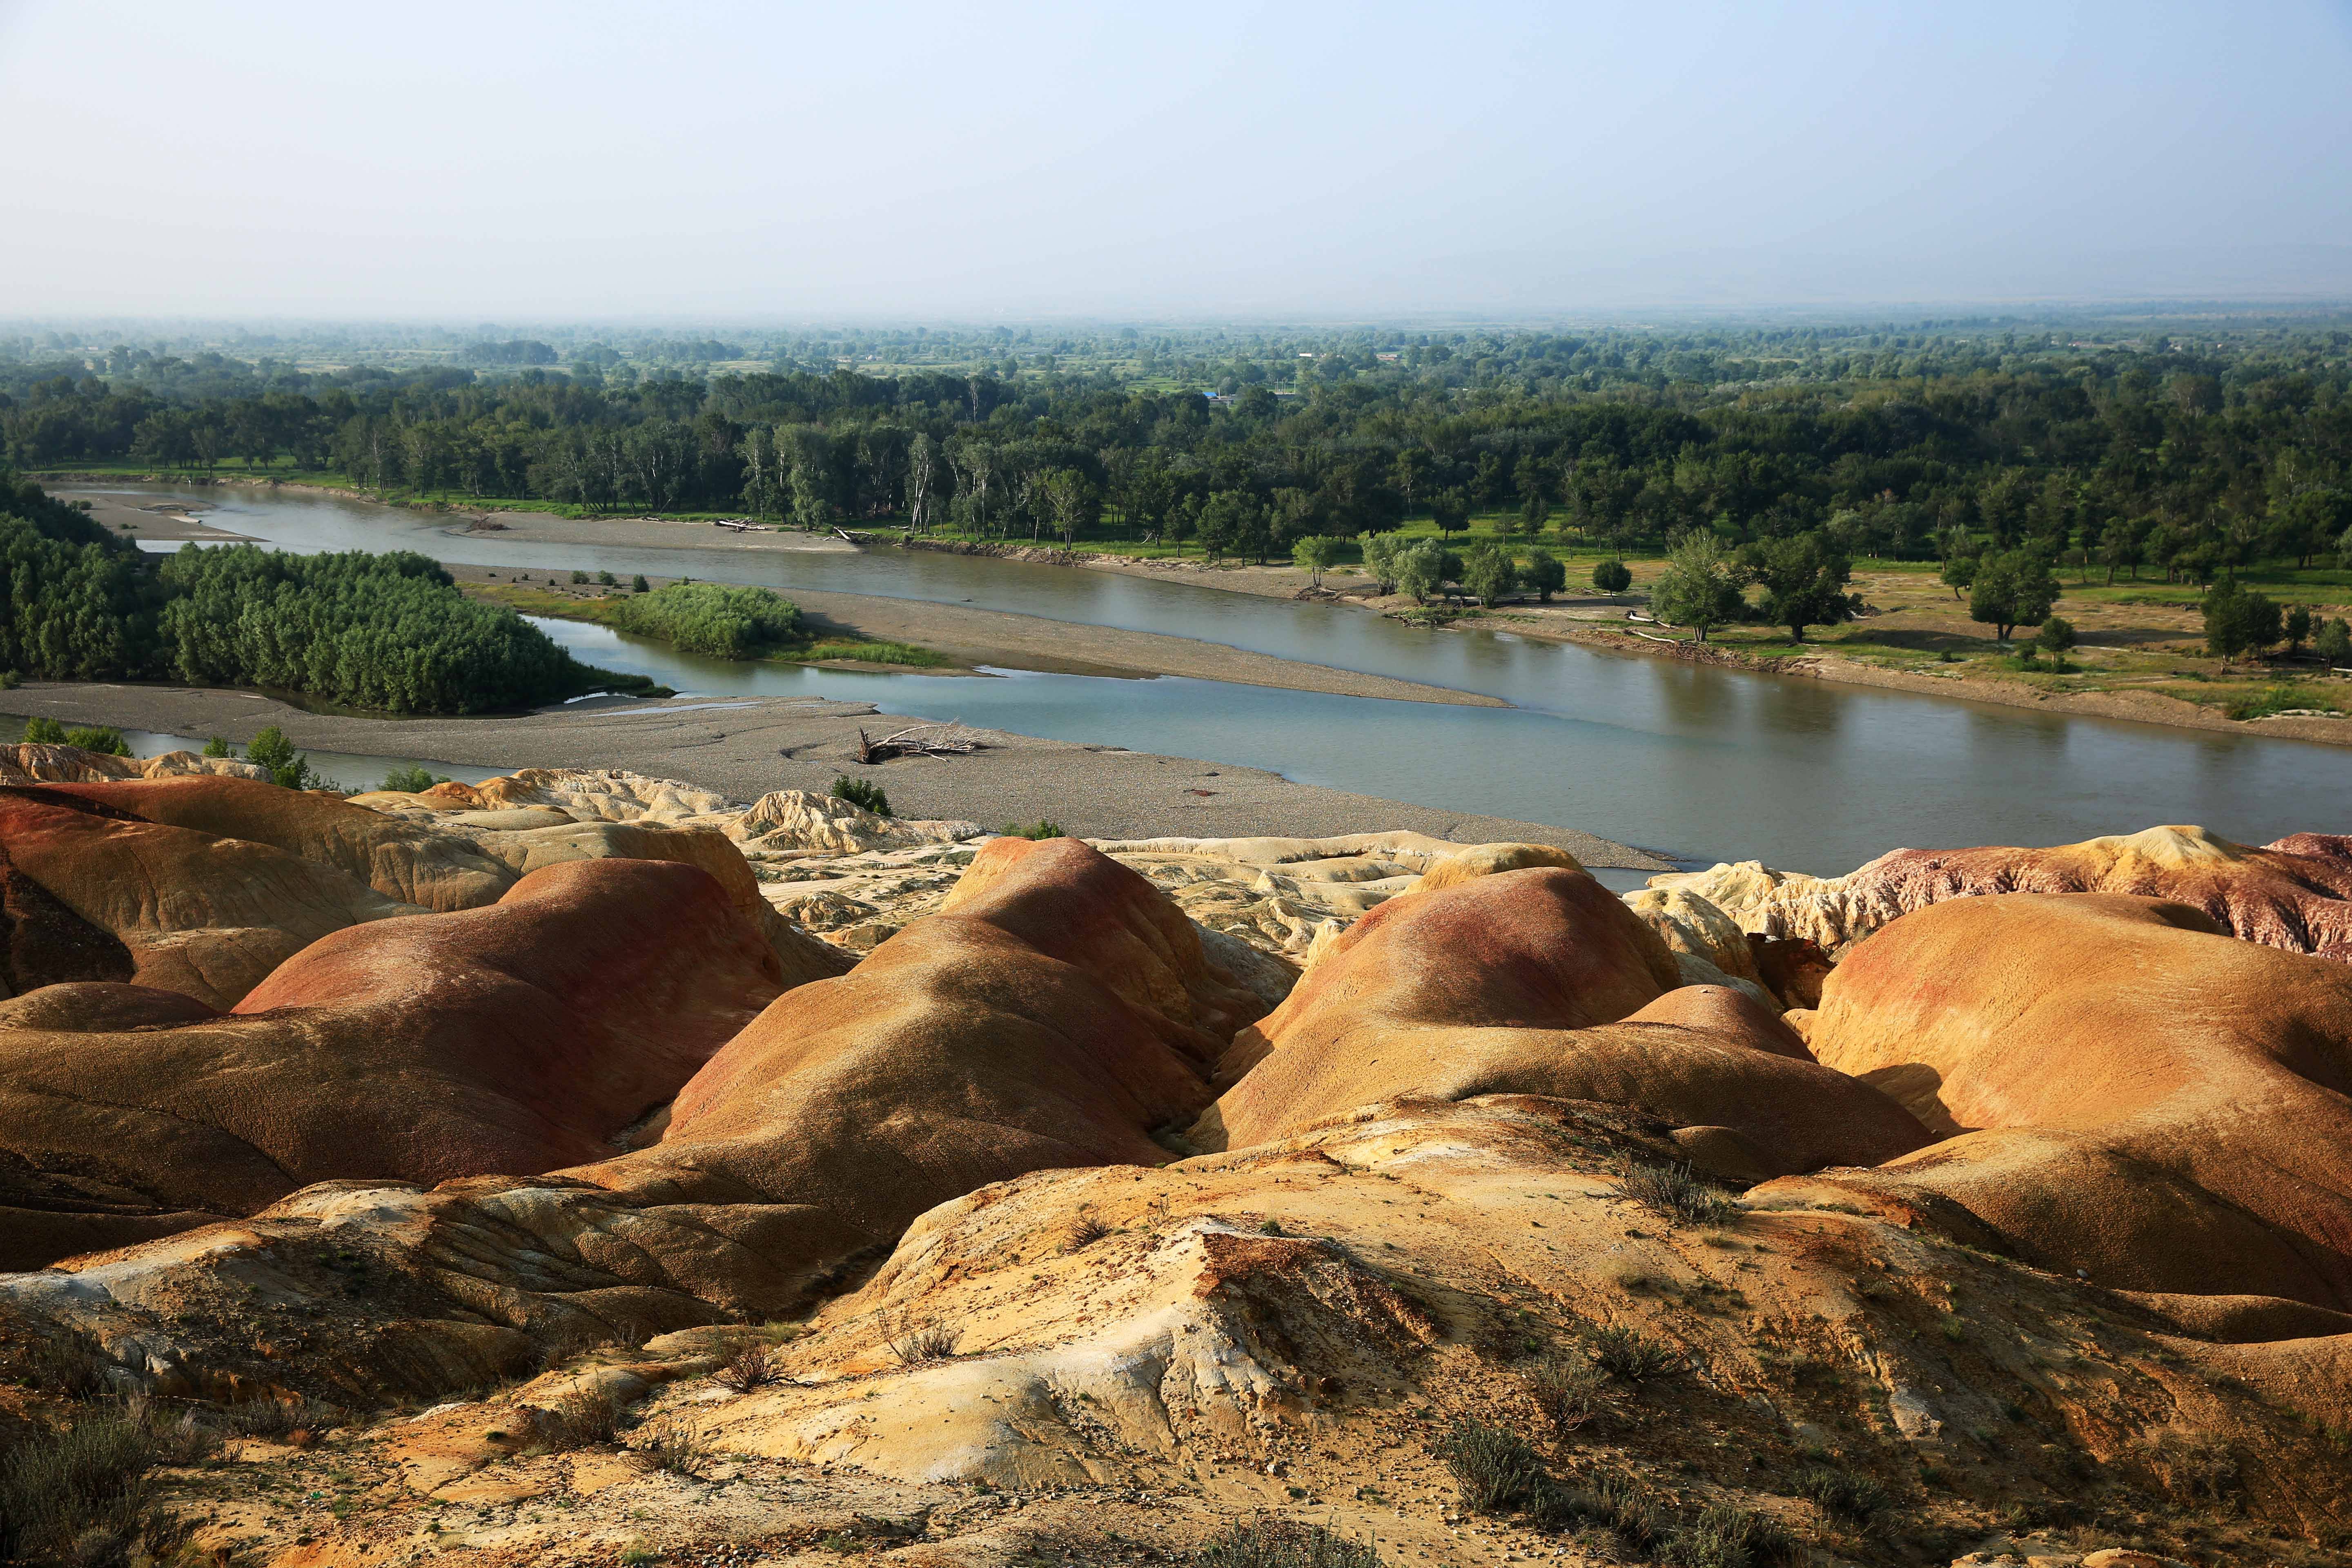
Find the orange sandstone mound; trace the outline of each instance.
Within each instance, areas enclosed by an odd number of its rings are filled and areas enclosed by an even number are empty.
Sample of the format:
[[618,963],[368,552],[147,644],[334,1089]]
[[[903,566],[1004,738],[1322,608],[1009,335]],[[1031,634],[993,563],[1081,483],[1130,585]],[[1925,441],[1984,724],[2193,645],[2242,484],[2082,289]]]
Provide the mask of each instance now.
[[1142,877],[1077,841],[999,838],[982,848],[946,906],[882,943],[850,973],[786,992],[680,1089],[659,1144],[568,1175],[668,1203],[774,1205],[759,1222],[762,1247],[814,1273],[873,1243],[888,1243],[915,1214],[986,1184],[1044,1167],[1111,1163],[1158,1164],[1170,1157],[1150,1132],[1195,1115],[1209,1100],[1208,1070],[1235,1028],[1262,1011],[1262,1002],[1205,960],[1191,923]]
[[427,1183],[493,1171],[526,1174],[609,1154],[616,1136],[661,1105],[782,988],[776,956],[711,879],[690,867],[603,859],[558,865],[525,879],[494,907],[381,921],[330,934],[279,967],[226,1016],[168,992],[106,983],[47,987],[0,1006],[0,1186],[17,1213],[0,1212],[0,1261],[17,1268],[151,1234],[162,1216],[248,1215],[305,1184],[336,1178],[388,1177]]
[[1937,850],[1897,849],[1841,878],[1824,879],[1769,871],[1753,862],[1654,878],[1653,887],[1682,889],[1713,901],[1753,932],[1769,937],[1810,939],[1832,952],[1914,910],[1954,898],[2017,892],[2128,894],[2164,899],[2198,908],[2241,939],[2286,950],[2352,962],[2352,837],[2300,833],[2259,847],[2239,845],[2194,826],[2168,826],[2047,848],[1993,847]]
[[1955,900],[1906,915],[1855,948],[1830,975],[1808,1037],[1821,1061],[1881,1087],[1948,1138],[1853,1181],[1875,1190],[1964,1209],[2030,1259],[2114,1287],[2142,1291],[2284,1298],[2340,1311],[2352,1306],[2352,973],[2344,965],[2229,937],[2203,910],[2178,902],[2116,895],[2024,895]]
[[1874,1163],[1929,1141],[1925,1129],[1881,1093],[1811,1062],[1801,1041],[1765,1008],[1727,986],[1675,987],[1677,969],[1662,939],[1625,905],[1581,870],[1537,868],[1495,873],[1390,900],[1337,939],[1278,1009],[1238,1039],[1225,1068],[1243,1075],[1190,1134],[1201,1145],[1234,1149],[1266,1142],[1366,1104],[1413,1098],[1454,1100],[1491,1094],[1527,1094],[1636,1107],[1692,1131],[1691,1152],[1733,1174],[1788,1173],[1832,1163]]

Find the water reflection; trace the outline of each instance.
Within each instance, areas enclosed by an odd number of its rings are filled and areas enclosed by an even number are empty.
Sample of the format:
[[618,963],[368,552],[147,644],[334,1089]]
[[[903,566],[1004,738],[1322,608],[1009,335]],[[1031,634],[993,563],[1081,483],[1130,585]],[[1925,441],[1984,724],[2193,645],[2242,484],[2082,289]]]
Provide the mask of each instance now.
[[179,492],[211,504],[215,523],[298,550],[415,548],[469,564],[701,578],[933,600],[1205,638],[1268,653],[1491,694],[1518,705],[1515,710],[1379,701],[1171,679],[1140,681],[1027,674],[1000,679],[858,674],[697,660],[593,626],[551,622],[549,629],[592,661],[650,675],[691,692],[846,696],[904,713],[1268,767],[1295,779],[1438,807],[1570,825],[1686,857],[1761,858],[1790,868],[1839,872],[1894,846],[2061,842],[2163,822],[2196,821],[2242,841],[2342,826],[2352,791],[2352,750],[2182,731],[1594,652],[1473,633],[1433,632],[1328,605],[1213,592],[1184,582],[896,550],[826,554],[540,544],[441,531],[448,521],[324,498],[230,490]]

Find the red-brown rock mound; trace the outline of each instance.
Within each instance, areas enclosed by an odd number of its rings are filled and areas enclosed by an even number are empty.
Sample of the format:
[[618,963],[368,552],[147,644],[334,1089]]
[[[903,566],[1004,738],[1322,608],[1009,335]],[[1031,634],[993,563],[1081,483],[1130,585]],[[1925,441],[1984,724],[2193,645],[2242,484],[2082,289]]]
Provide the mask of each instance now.
[[85,1248],[152,1235],[163,1215],[247,1215],[307,1183],[346,1177],[394,1177],[426,1183],[488,1172],[527,1174],[608,1154],[619,1134],[659,1106],[782,989],[775,955],[710,877],[675,864],[608,859],[560,864],[525,879],[497,905],[476,910],[380,921],[329,934],[284,964],[225,1016],[173,993],[105,983],[47,988],[0,1007],[0,1177],[17,1212],[95,1216],[20,1226],[0,1214],[0,1267],[47,1263],[66,1230]]
[[744,1216],[769,1258],[801,1284],[865,1247],[891,1240],[915,1214],[989,1183],[1047,1166],[1165,1162],[1151,1131],[1192,1117],[1209,1100],[1208,1070],[1235,1026],[1263,1010],[1257,998],[1206,963],[1190,922],[1141,876],[1075,840],[998,839],[983,848],[945,907],[887,941],[848,974],[786,992],[679,1091],[660,1144],[568,1174],[670,1204],[761,1205]]
[[1904,917],[1853,950],[1830,976],[1808,1037],[1821,1061],[1878,1085],[1949,1138],[1890,1164],[1864,1184],[1957,1203],[2042,1264],[2129,1290],[2285,1298],[2340,1310],[2352,1304],[2352,972],[2339,964],[2230,938],[2205,910],[2178,902],[2116,895],[2029,895],[1952,900]]
[[1540,868],[1494,874],[1435,892],[1406,894],[1379,907],[1337,942],[1274,1014],[1242,1036],[1228,1061],[1248,1069],[1192,1134],[1197,1142],[1235,1148],[1263,1143],[1368,1103],[1411,1098],[1458,1100],[1486,1094],[1526,1094],[1634,1106],[1688,1129],[1729,1129],[1724,1138],[1758,1173],[1808,1170],[1825,1163],[1874,1163],[1927,1142],[1925,1130],[1880,1093],[1813,1064],[1801,1040],[1764,1008],[1726,986],[1675,988],[1676,969],[1661,939],[1617,899],[1583,871]]

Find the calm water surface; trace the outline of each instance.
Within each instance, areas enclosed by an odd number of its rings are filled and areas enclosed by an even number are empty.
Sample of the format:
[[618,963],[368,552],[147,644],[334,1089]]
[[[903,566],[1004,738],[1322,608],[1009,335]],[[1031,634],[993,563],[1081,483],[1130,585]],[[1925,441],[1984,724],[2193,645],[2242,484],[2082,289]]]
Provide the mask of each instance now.
[[2352,748],[2141,725],[1604,654],[1490,632],[1425,632],[1356,610],[1231,594],[1172,581],[894,549],[839,553],[611,548],[443,533],[448,520],[312,495],[124,486],[124,492],[203,502],[213,523],[294,551],[408,548],[461,564],[673,576],[937,601],[1202,638],[1256,651],[1487,694],[1515,704],[1508,710],[1355,699],[1171,678],[1134,680],[1010,672],[998,679],[850,673],[709,661],[583,623],[541,623],[583,658],[701,694],[817,694],[871,700],[887,711],[1265,767],[1299,781],[1446,808],[1570,826],[1689,859],[1759,858],[1784,868],[1837,873],[1894,847],[2062,842],[2164,822],[2194,822],[2253,843],[2297,830],[2343,831],[2352,805]]

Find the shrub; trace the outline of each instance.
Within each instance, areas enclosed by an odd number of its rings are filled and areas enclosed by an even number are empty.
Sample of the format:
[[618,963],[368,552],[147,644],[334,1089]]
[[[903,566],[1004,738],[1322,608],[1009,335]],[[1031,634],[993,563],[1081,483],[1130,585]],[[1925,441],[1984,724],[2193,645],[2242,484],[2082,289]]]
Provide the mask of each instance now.
[[641,574],[635,574],[631,582],[631,593],[637,595],[644,595],[651,591],[646,578]]
[[1755,1564],[1794,1561],[1797,1542],[1775,1521],[1730,1505],[1718,1503],[1706,1506],[1695,1521],[1675,1530],[1667,1539],[1662,1554],[1664,1561],[1682,1568],[1751,1568]]
[[159,1460],[155,1426],[144,1412],[120,1409],[89,1413],[66,1428],[37,1434],[18,1442],[0,1462],[0,1558],[36,1563],[63,1563],[93,1556],[102,1561],[120,1556],[128,1539],[139,1527],[151,1494],[149,1473]]
[[1531,1394],[1556,1428],[1564,1433],[1581,1427],[1606,1410],[1604,1375],[1591,1361],[1579,1358],[1547,1358],[1524,1374]]
[[66,743],[67,730],[55,719],[37,716],[26,721],[24,735],[25,742],[31,743],[60,745]]
[[452,782],[447,776],[433,773],[420,765],[397,766],[388,771],[382,784],[383,790],[404,793],[422,793],[440,784]]
[[87,726],[74,728],[66,731],[64,743],[100,754],[130,756],[131,750],[119,729],[110,726]]
[[730,659],[748,659],[793,638],[800,628],[797,606],[767,588],[680,582],[642,596],[613,602],[613,624],[619,629],[667,641],[686,651]]
[[316,1400],[261,1398],[230,1407],[224,1413],[223,1422],[230,1430],[244,1436],[273,1440],[286,1438],[299,1431],[316,1434],[341,1423],[344,1415],[337,1407]]
[[234,758],[236,750],[225,738],[215,736],[207,741],[202,753],[206,758]]
[[1538,592],[1539,602],[1549,603],[1553,594],[1561,590],[1566,584],[1566,568],[1557,558],[1543,549],[1530,550],[1528,563],[1521,575],[1525,584]]
[[1048,819],[1042,819],[1027,826],[1008,823],[1003,830],[1003,836],[1039,840],[1063,837],[1064,831],[1060,825]]
[[1814,1466],[1798,1473],[1792,1481],[1794,1494],[1806,1499],[1832,1516],[1856,1526],[1868,1526],[1892,1505],[1886,1489],[1873,1478],[1829,1466]]
[[632,1450],[646,1468],[691,1478],[706,1466],[711,1457],[709,1444],[690,1419],[683,1415],[670,1415],[647,1422]]
[[1437,1454],[1454,1477],[1466,1506],[1486,1513],[1507,1513],[1528,1508],[1541,1497],[1549,1479],[1534,1449],[1524,1437],[1506,1428],[1468,1417],[1458,1418],[1437,1446]]
[[613,1442],[619,1429],[620,1410],[609,1393],[600,1388],[583,1386],[569,1390],[546,1407],[526,1407],[530,1446],[547,1451],[564,1451]]
[[595,575],[595,581],[599,585],[607,586],[617,586],[617,578],[609,571],[599,571]]
[[16,669],[0,669],[0,690],[11,690],[18,689],[22,683],[22,677]]
[[1246,1520],[1235,1521],[1201,1544],[1191,1556],[1195,1568],[1381,1568],[1381,1560],[1372,1544],[1352,1541],[1328,1530],[1276,1514],[1261,1512]]
[[1628,1327],[1612,1326],[1596,1330],[1591,1336],[1592,1357],[1601,1370],[1612,1376],[1638,1383],[1675,1369],[1682,1359],[1675,1351]]
[[1076,1252],[1093,1245],[1111,1234],[1110,1227],[1090,1210],[1083,1210],[1072,1221],[1064,1235],[1064,1251]]
[[751,1340],[738,1345],[714,1376],[714,1381],[733,1393],[743,1394],[781,1381],[781,1373],[772,1360],[768,1344],[764,1341]]
[[955,1330],[937,1323],[918,1323],[903,1311],[885,1320],[884,1328],[893,1352],[901,1364],[911,1367],[950,1359],[954,1355],[960,1336]]
[[1622,561],[1609,560],[1597,563],[1591,572],[1591,584],[1601,592],[1613,595],[1623,593],[1631,586],[1633,575]]
[[1624,1195],[1664,1217],[1696,1225],[1723,1225],[1739,1213],[1727,1193],[1717,1184],[1698,1176],[1691,1165],[1656,1164],[1629,1160],[1621,1168],[1621,1189]]
[[590,575],[585,570],[574,569],[571,574],[571,582],[575,584],[587,584],[591,580]]
[[299,790],[316,787],[322,782],[278,726],[271,725],[259,731],[247,749],[247,760],[268,769],[274,782],[282,787]]
[[834,781],[829,793],[831,797],[839,799],[879,816],[891,817],[894,814],[886,793],[878,784],[841,776]]

